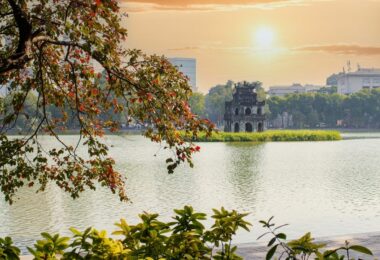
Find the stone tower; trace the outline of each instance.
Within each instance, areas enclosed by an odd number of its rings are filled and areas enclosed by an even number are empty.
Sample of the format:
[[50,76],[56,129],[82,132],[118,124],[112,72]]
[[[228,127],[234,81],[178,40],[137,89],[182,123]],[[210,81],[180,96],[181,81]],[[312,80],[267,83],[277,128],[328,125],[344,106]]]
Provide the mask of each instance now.
[[235,85],[235,88],[233,94],[233,100],[225,103],[225,112],[224,117],[225,123],[224,132],[261,132],[265,130],[266,126],[266,118],[264,110],[265,101],[258,101],[256,92],[257,88],[261,86],[260,82],[251,83],[243,82]]

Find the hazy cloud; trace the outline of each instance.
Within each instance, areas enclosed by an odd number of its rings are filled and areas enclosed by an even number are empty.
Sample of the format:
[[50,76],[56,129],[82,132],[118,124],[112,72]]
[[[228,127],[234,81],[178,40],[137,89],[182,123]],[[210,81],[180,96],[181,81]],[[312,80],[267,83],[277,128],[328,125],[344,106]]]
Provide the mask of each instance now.
[[366,46],[354,45],[342,44],[320,45],[303,46],[291,48],[258,49],[253,47],[247,46],[223,46],[220,44],[217,45],[188,46],[184,47],[174,48],[168,49],[168,51],[198,51],[202,50],[211,51],[236,52],[254,52],[258,53],[265,52],[275,52],[279,53],[292,52],[321,52],[333,54],[344,55],[363,55],[367,56],[380,55],[380,46]]
[[380,46],[368,46],[352,45],[338,44],[336,45],[322,45],[304,46],[292,49],[292,50],[296,51],[315,52],[321,52],[337,54],[342,54],[349,55],[347,54],[356,55],[380,55]]
[[205,45],[201,46],[190,46],[175,48],[168,49],[168,51],[195,51],[199,50],[216,51],[220,51],[237,52],[241,52],[254,51],[254,48],[250,47],[245,47],[241,46],[232,47],[217,45]]
[[128,8],[129,12],[159,11],[171,10],[192,11],[215,11],[236,10],[246,8],[250,8],[271,9],[292,6],[303,6],[309,3],[319,1],[332,1],[330,0],[120,0],[122,6]]

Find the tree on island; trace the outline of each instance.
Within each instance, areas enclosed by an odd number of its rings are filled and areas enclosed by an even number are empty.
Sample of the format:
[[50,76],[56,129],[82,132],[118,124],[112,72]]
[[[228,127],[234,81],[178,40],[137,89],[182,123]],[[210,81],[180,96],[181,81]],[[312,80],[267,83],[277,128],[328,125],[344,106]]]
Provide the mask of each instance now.
[[[7,91],[8,102],[4,97],[0,97],[0,168],[0,188],[7,202],[12,203],[15,193],[23,186],[37,186],[39,192],[44,190],[49,182],[53,182],[76,199],[86,188],[95,189],[97,183],[107,186],[124,201],[128,199],[124,189],[124,177],[114,169],[114,160],[107,155],[108,148],[100,139],[106,129],[117,131],[118,121],[113,120],[112,114],[125,113],[130,118],[149,125],[144,135],[155,142],[164,142],[166,148],[174,149],[173,158],[167,159],[168,169],[170,173],[182,162],[188,162],[192,166],[191,155],[199,149],[192,143],[185,143],[177,130],[188,131],[196,135],[200,131],[212,132],[212,125],[206,120],[201,120],[191,112],[187,102],[191,94],[191,88],[186,77],[175,69],[164,57],[144,55],[140,50],[128,50],[123,46],[128,33],[121,25],[122,14],[117,0],[0,0],[0,86]],[[70,146],[63,142],[57,133],[67,128],[68,118],[76,118],[81,139],[76,146]],[[40,133],[50,134],[62,144],[62,148],[46,150],[39,142],[38,137]],[[23,137],[8,137],[7,133],[12,132],[19,119],[25,121],[29,128],[23,130]],[[87,147],[89,158],[85,160],[76,153],[81,141]],[[34,108],[26,108],[25,104],[31,94],[38,96],[34,101]],[[111,111],[109,118],[99,115],[105,111]],[[55,113],[47,113],[50,108],[54,108]],[[97,71],[105,71],[104,76]]]

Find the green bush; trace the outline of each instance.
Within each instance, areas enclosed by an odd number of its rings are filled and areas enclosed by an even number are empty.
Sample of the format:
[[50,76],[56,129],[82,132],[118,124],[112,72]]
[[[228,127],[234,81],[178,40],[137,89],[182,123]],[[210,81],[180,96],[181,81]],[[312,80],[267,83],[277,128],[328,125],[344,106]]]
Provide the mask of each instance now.
[[[172,260],[191,259],[238,260],[242,258],[236,254],[237,247],[232,245],[233,238],[239,229],[249,230],[251,224],[244,219],[249,214],[241,214],[234,210],[230,211],[223,208],[219,210],[213,209],[214,213],[211,217],[215,223],[207,230],[202,223],[206,218],[206,214],[193,211],[192,207],[186,206],[182,209],[174,210],[175,214],[172,222],[162,222],[158,220],[158,214],[143,213],[139,216],[141,221],[135,225],[130,225],[123,218],[116,225],[118,229],[111,234],[120,238],[109,237],[105,231],[99,231],[90,227],[83,232],[71,227],[72,237],[62,237],[58,234],[52,235],[42,232],[43,239],[37,241],[33,247],[28,249],[36,260],[74,259],[79,260],[117,259],[136,260],[144,259],[149,260]],[[327,245],[314,243],[309,232],[299,239],[288,242],[286,240],[286,234],[276,232],[281,226],[275,228],[272,218],[268,221],[260,221],[268,231],[264,235],[272,235],[268,244],[269,250],[265,259],[272,259],[276,257],[276,253],[287,259],[308,259],[314,257],[319,260],[325,259],[329,260],[350,259],[350,251],[355,251],[372,256],[370,249],[357,245],[349,245],[347,241],[345,245],[336,249],[322,251]],[[0,239],[0,260],[19,260],[20,250],[12,244],[12,239],[8,238]]]
[[269,130],[271,131],[249,133],[213,132],[211,136],[208,136],[204,133],[200,133],[196,136],[194,136],[190,133],[181,132],[182,136],[189,141],[206,142],[267,142],[272,141],[276,142],[285,141],[333,141],[342,139],[340,133],[337,131],[313,130]]
[[[241,214],[234,210],[230,211],[223,208],[219,210],[214,209],[211,217],[215,223],[207,230],[201,222],[206,219],[206,214],[195,212],[192,207],[186,206],[182,209],[174,210],[175,214],[173,221],[166,223],[158,220],[158,214],[143,213],[139,216],[141,221],[136,225],[130,225],[123,219],[116,223],[117,230],[111,233],[115,236],[122,236],[119,239],[108,237],[106,231],[99,231],[90,227],[83,232],[74,228],[70,229],[73,234],[72,238],[42,233],[43,239],[37,241],[33,248],[28,248],[29,252],[33,255],[35,260],[72,259],[125,259],[129,260],[150,259],[154,260],[163,259],[214,259],[218,260],[225,259],[237,260],[242,258],[235,254],[237,247],[232,245],[232,241],[238,229],[242,228],[248,231],[251,224],[243,219],[249,214]],[[12,242],[8,237],[5,251],[0,251],[0,259],[19,259],[19,249],[11,246]]]
[[285,259],[294,260],[305,260],[310,258],[320,260],[338,260],[351,259],[350,254],[351,251],[355,251],[362,254],[373,256],[373,253],[367,248],[360,245],[350,245],[348,241],[346,241],[344,246],[333,249],[326,249],[327,245],[322,243],[315,243],[310,233],[307,233],[298,239],[287,242],[287,235],[277,231],[286,225],[277,226],[272,222],[273,218],[272,216],[268,221],[259,221],[268,231],[259,237],[258,239],[271,234],[271,238],[267,245],[270,248],[267,253],[266,258],[268,260],[274,258],[276,253]]
[[0,238],[0,259],[8,260],[12,260],[19,259],[20,251],[18,247],[13,246],[13,242],[11,238],[10,237],[6,237],[4,238]]

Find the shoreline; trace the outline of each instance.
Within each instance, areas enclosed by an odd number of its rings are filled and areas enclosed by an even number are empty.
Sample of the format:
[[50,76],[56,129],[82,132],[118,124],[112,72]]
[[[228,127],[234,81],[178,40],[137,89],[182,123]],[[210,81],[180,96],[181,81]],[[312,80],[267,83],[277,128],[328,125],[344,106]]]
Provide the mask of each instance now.
[[180,131],[180,135],[187,141],[200,142],[284,142],[305,141],[309,141],[313,142],[320,141],[336,141],[343,140],[339,131],[315,130],[268,130],[263,132],[214,132],[208,137],[204,131],[193,137],[191,133],[181,132]]

